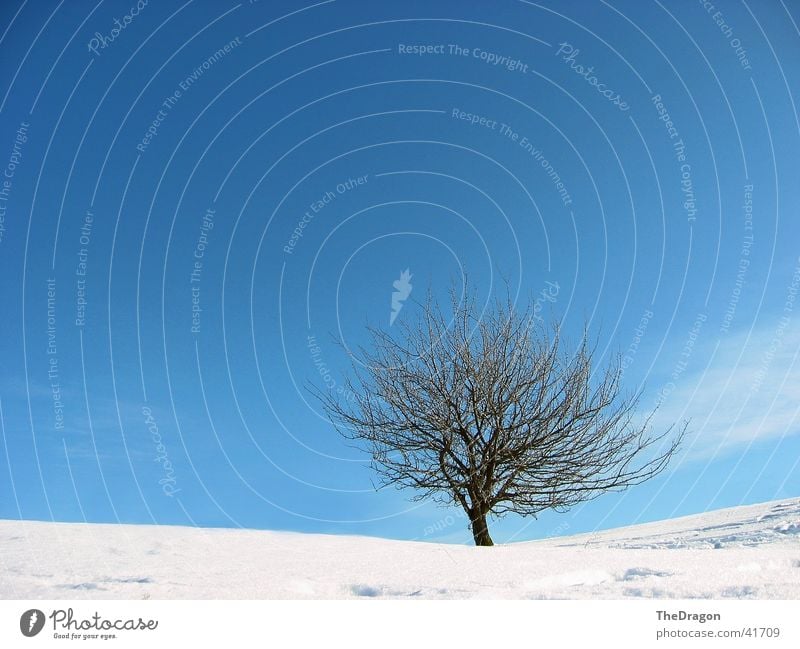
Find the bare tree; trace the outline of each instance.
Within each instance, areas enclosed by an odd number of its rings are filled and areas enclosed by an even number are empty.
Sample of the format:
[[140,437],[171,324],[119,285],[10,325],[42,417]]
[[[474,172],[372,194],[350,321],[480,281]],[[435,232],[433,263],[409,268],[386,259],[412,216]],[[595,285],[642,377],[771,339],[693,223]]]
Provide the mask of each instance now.
[[621,395],[622,369],[618,357],[599,373],[592,373],[594,350],[585,332],[573,354],[563,349],[560,324],[546,325],[532,309],[518,310],[510,300],[498,301],[480,313],[473,294],[459,301],[454,290],[451,295],[451,313],[446,315],[429,294],[417,322],[399,324],[397,336],[378,328],[370,328],[371,346],[353,355],[353,373],[347,380],[349,400],[330,392],[315,391],[338,430],[350,438],[365,442],[382,483],[415,489],[414,499],[431,498],[438,502],[459,504],[467,514],[476,546],[493,545],[486,518],[511,512],[531,516],[548,509],[564,511],[578,503],[640,483],[662,471],[676,451],[686,429],[685,423],[669,440],[675,426],[656,436],[648,435],[652,413],[642,419],[635,416],[641,392],[627,397]]

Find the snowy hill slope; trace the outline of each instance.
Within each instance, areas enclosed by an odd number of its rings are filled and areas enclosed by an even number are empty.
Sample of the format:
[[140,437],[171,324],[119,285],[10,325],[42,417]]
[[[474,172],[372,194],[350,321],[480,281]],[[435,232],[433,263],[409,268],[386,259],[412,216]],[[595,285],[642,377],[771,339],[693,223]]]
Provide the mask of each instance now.
[[800,498],[721,510],[688,517],[589,534],[485,548],[386,540],[363,537],[159,526],[71,524],[0,520],[0,599],[154,598],[433,598],[763,598],[800,599]]

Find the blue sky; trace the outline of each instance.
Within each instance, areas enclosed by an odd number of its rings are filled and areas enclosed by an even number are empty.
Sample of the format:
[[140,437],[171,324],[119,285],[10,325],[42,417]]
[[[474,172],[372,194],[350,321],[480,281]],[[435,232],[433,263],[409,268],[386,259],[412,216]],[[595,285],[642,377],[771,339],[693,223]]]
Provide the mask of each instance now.
[[364,342],[366,324],[390,328],[394,284],[408,268],[412,290],[396,317],[413,319],[426,289],[438,296],[467,273],[484,298],[500,290],[506,279],[521,302],[535,301],[576,333],[585,319],[599,339],[601,363],[618,350],[626,355],[625,387],[644,390],[643,407],[660,404],[655,426],[690,418],[692,431],[678,460],[659,478],[622,494],[610,494],[565,514],[496,520],[492,534],[500,542],[592,530],[800,494],[797,356],[800,345],[797,155],[800,123],[796,109],[800,9],[795,2],[347,2],[6,2],[0,9],[0,156],[5,182],[0,188],[0,282],[5,326],[0,341],[0,518],[232,526],[467,542],[470,536],[458,512],[408,501],[409,493],[375,488],[365,454],[339,437],[306,388],[340,389],[348,360],[336,337],[352,348]]

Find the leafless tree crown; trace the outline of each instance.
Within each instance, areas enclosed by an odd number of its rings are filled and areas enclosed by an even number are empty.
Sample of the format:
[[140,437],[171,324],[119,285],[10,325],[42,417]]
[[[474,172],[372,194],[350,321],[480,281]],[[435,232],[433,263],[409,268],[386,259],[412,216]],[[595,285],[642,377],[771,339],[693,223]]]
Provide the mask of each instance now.
[[669,428],[657,436],[649,434],[651,416],[638,418],[636,411],[641,393],[623,397],[619,358],[599,372],[593,368],[594,349],[585,333],[574,352],[565,350],[559,324],[546,325],[531,309],[517,309],[510,300],[498,301],[480,313],[474,295],[459,300],[453,291],[448,315],[429,295],[416,322],[400,322],[394,333],[370,327],[371,344],[354,358],[352,375],[347,381],[352,397],[346,401],[331,393],[318,392],[331,419],[343,434],[366,444],[381,482],[414,489],[414,497],[459,504],[468,514],[477,545],[492,545],[485,517],[512,512],[530,516],[547,509],[563,510],[611,490],[619,490],[642,482],[662,471],[675,453],[687,426]]

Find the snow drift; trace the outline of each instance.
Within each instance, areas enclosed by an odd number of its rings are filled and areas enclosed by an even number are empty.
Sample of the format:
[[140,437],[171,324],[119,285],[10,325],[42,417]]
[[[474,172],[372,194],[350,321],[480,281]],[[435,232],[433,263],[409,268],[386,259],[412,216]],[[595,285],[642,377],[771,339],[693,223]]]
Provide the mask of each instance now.
[[800,498],[708,512],[698,515],[589,534],[484,548],[359,537],[260,531],[157,526],[0,521],[0,599],[91,599],[372,598],[800,598]]

